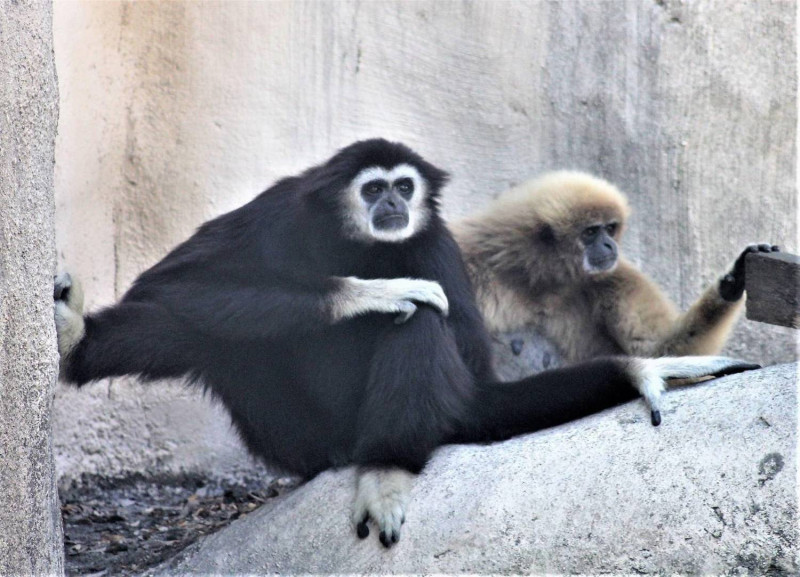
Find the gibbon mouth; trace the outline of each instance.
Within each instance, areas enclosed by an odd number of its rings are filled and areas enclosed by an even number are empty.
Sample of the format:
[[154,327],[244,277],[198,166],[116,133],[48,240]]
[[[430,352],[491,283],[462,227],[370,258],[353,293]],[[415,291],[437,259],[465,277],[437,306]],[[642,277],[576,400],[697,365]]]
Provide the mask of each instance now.
[[591,266],[598,272],[603,272],[613,268],[617,260],[616,256],[608,258],[592,262],[591,261]]
[[392,214],[376,218],[373,222],[376,229],[383,230],[398,230],[406,227],[409,221],[408,215],[403,214]]

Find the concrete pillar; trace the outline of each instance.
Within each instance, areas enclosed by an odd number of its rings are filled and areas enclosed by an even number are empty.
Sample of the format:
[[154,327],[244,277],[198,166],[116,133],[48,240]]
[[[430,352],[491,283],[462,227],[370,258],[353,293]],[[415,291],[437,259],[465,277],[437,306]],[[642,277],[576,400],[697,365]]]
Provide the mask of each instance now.
[[58,109],[58,97],[52,35],[52,6],[47,2],[3,0],[0,4],[0,575],[49,575],[63,573],[63,540],[52,447],[51,414],[58,362],[53,319],[54,227],[54,151]]

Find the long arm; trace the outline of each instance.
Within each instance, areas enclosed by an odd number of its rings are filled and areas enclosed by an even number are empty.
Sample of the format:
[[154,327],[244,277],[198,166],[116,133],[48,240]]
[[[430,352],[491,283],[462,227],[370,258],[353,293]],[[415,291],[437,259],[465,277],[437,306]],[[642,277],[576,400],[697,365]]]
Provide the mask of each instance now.
[[744,275],[744,255],[752,251],[772,251],[778,248],[765,244],[748,246],[732,265],[729,271],[706,289],[698,300],[684,313],[679,313],[675,306],[649,278],[627,261],[621,260],[617,271],[613,274],[611,283],[599,283],[598,306],[598,315],[602,317],[609,333],[627,354],[645,356],[716,354],[722,349],[735,324],[743,307]]
[[741,298],[735,301],[726,301],[721,298],[718,284],[716,283],[706,289],[699,299],[684,313],[680,315],[669,331],[647,356],[682,355],[699,355],[716,354],[722,349],[740,315],[744,302]]
[[123,300],[121,305],[132,302],[155,302],[193,328],[205,334],[235,340],[279,338],[287,334],[307,332],[370,312],[395,314],[410,316],[416,308],[414,302],[428,303],[446,314],[448,304],[443,292],[436,283],[412,279],[360,279],[353,277],[330,277],[311,279],[300,279],[274,275],[267,282],[256,280],[249,282],[226,278],[199,280],[179,279],[162,283],[142,294],[134,288]]
[[141,296],[135,293],[126,296],[118,306],[123,307],[139,302],[156,303],[187,326],[206,335],[232,340],[244,340],[274,338],[288,333],[307,332],[336,321],[334,310],[334,295],[340,295],[343,300],[347,299],[347,286],[343,279],[322,279],[313,285],[276,279],[268,283],[256,282],[243,282],[236,279],[209,279],[204,282],[178,279],[158,286],[148,295]]

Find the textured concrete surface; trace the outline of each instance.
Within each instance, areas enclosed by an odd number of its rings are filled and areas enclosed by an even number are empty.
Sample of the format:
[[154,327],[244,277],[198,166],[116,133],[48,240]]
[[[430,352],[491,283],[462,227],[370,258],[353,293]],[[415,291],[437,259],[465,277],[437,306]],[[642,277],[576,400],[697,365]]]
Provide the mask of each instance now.
[[0,575],[42,575],[63,573],[63,550],[60,511],[57,499],[52,440],[51,418],[57,371],[57,357],[53,322],[52,283],[54,268],[54,152],[58,107],[58,95],[53,53],[52,7],[49,3],[32,1],[0,1]]
[[415,484],[410,509],[399,545],[384,551],[374,534],[360,542],[348,521],[355,486],[353,470],[325,473],[303,487],[209,537],[161,570],[163,574],[188,573],[405,573],[409,574],[502,573],[625,574],[644,573],[719,574],[796,574],[798,570],[796,473],[797,364],[788,364],[718,380],[669,394],[667,411],[661,428],[650,427],[643,403],[635,402],[571,424],[491,446],[448,447],[440,450]]
[[[561,2],[62,2],[55,4],[55,34],[62,112],[57,148],[57,236],[60,261],[84,278],[89,308],[109,304],[128,287],[133,278],[206,219],[240,205],[277,179],[325,159],[337,148],[359,138],[379,135],[405,141],[454,175],[443,204],[450,218],[466,214],[509,186],[547,169],[572,168],[592,171],[618,184],[631,198],[634,215],[623,249],[680,304],[686,307],[747,243],[766,239],[797,252],[795,6],[793,2],[638,0],[615,2]],[[78,392],[59,389],[55,421],[59,472],[197,468],[222,472],[253,466],[230,431],[227,418],[195,393],[170,385],[143,388],[118,379]],[[767,363],[796,359],[795,332],[743,320],[726,352]]]

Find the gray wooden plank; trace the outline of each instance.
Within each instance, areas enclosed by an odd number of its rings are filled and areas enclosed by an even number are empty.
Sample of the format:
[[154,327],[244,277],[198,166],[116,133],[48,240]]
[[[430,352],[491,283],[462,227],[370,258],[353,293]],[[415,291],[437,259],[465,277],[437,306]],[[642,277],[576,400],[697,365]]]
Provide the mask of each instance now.
[[787,253],[753,253],[746,257],[746,262],[747,319],[788,327],[800,328],[800,257]]

